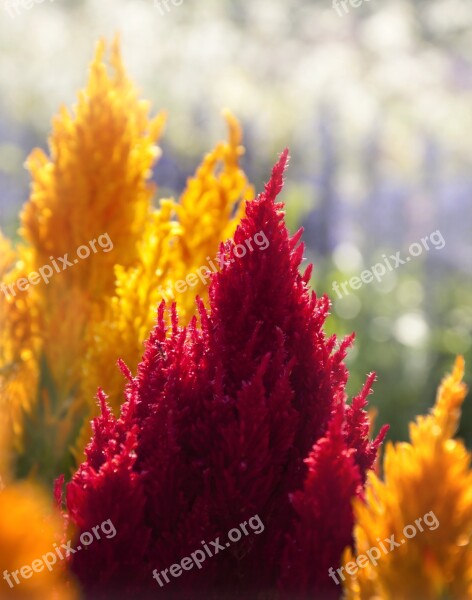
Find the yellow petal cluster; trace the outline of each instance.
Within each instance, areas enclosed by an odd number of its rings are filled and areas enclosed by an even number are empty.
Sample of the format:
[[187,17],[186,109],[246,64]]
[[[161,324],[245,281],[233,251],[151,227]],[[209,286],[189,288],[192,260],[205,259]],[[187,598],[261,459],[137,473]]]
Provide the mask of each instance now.
[[[254,191],[239,165],[239,158],[243,151],[241,144],[242,133],[239,125],[232,115],[227,112],[226,117],[229,130],[229,142],[218,144],[214,150],[206,156],[187,186],[178,202],[162,199],[159,211],[154,212],[145,229],[138,251],[139,256],[136,266],[129,268],[120,265],[116,267],[117,293],[108,301],[105,319],[94,319],[90,332],[87,357],[84,363],[83,396],[92,402],[98,386],[103,384],[113,407],[117,410],[123,398],[123,377],[116,364],[118,358],[122,358],[133,372],[142,356],[144,342],[155,322],[157,305],[164,299],[168,302],[176,301],[181,322],[186,322],[194,311],[196,295],[205,299],[209,286],[195,276],[198,282],[184,293],[176,293],[174,284],[201,267],[208,266],[208,258],[215,259],[221,241],[232,236],[244,208],[244,201],[254,196]],[[89,426],[83,431],[81,448],[89,436]]]
[[[417,530],[416,535],[382,556],[375,567],[370,562],[353,576],[346,575],[345,597],[350,600],[409,600],[413,599],[428,600],[452,599],[463,600],[472,598],[472,485],[471,456],[461,441],[453,439],[459,424],[462,403],[467,391],[463,382],[464,360],[458,356],[452,373],[443,380],[438,391],[436,403],[430,415],[419,417],[410,427],[411,443],[388,444],[385,453],[383,467],[383,480],[371,472],[364,501],[356,501],[355,510],[357,521],[355,536],[357,555],[365,555],[366,551],[393,535],[397,541],[404,539],[403,528],[432,511],[439,524],[437,528],[422,526],[424,531]],[[352,560],[348,550],[345,555],[345,562]]]
[[101,41],[91,66],[88,86],[79,96],[78,104],[72,116],[64,107],[55,122],[49,143],[51,158],[47,157],[41,150],[34,150],[27,163],[32,175],[31,196],[23,211],[21,235],[34,249],[33,271],[67,253],[72,259],[79,247],[107,233],[113,244],[113,251],[100,251],[87,260],[81,260],[51,279],[48,285],[41,286],[38,300],[40,304],[41,332],[46,360],[59,395],[64,398],[72,393],[79,379],[84,348],[84,336],[92,309],[114,291],[114,264],[132,265],[137,256],[136,247],[147,219],[154,188],[149,182],[152,166],[159,152],[155,144],[163,126],[163,114],[149,121],[149,105],[139,99],[124,70],[117,41],[113,45],[110,58],[112,73],[108,73],[104,60],[105,45]]
[[127,78],[121,58],[118,42],[114,42],[110,55],[111,75],[104,61],[105,45],[103,41],[99,44],[91,66],[88,87],[80,93],[73,115],[64,107],[53,123],[53,130],[49,141],[50,157],[37,148],[30,156],[27,163],[32,176],[31,196],[23,211],[21,234],[35,249],[35,264],[39,266],[49,262],[49,256],[62,256],[67,252],[73,254],[78,247],[106,232],[115,243],[112,253],[98,253],[94,258],[67,270],[59,279],[64,288],[73,285],[90,293],[94,300],[112,292],[114,285],[114,264],[131,265],[136,257],[136,244],[140,239],[155,188],[149,181],[152,167],[159,154],[156,144],[164,124],[164,114],[149,120],[150,104],[140,100],[132,82]]
[[[11,431],[16,473],[23,476],[32,472],[49,481],[60,473],[69,471],[74,462],[73,453],[83,448],[89,433],[88,419],[96,413],[95,396],[98,385],[104,386],[116,408],[122,399],[123,380],[115,364],[120,357],[134,370],[142,354],[142,344],[153,325],[158,303],[163,299],[176,301],[184,320],[193,312],[195,295],[206,296],[206,286],[202,283],[177,296],[173,284],[207,262],[207,255],[214,259],[220,243],[234,232],[244,200],[254,193],[239,165],[242,150],[240,126],[228,113],[229,141],[220,143],[205,158],[179,200],[165,199],[153,210],[152,168],[161,151],[156,146],[164,125],[164,114],[149,118],[150,105],[140,99],[123,66],[117,40],[111,47],[109,69],[105,61],[106,45],[100,41],[91,68],[87,87],[79,93],[77,105],[72,112],[63,107],[53,124],[48,155],[37,148],[26,161],[32,177],[31,193],[21,215],[21,245],[14,250],[5,238],[0,236],[0,283],[13,284],[48,265],[56,265],[52,278],[13,295],[0,294],[0,408]],[[87,259],[76,260],[78,249],[100,239],[108,240],[106,249],[99,246]],[[64,270],[61,258],[67,256],[70,265]]]
[[18,450],[18,438],[21,432],[22,413],[30,408],[33,395],[32,391],[36,389],[38,372],[35,356],[39,347],[37,334],[38,314],[30,294],[26,291],[16,291],[16,296],[10,293],[11,287],[20,278],[24,277],[32,254],[23,247],[15,251],[10,243],[0,232],[0,321],[0,399],[1,429],[0,436],[9,436],[10,445],[2,444],[2,452],[9,455],[3,457],[8,463],[13,453],[12,443]]
[[[74,443],[86,412],[86,406],[79,406],[76,400],[81,376],[81,365],[85,352],[85,336],[92,313],[98,315],[107,297],[115,292],[114,264],[132,265],[137,257],[137,245],[149,214],[154,188],[150,183],[151,168],[158,154],[156,143],[163,125],[163,115],[150,120],[148,104],[141,101],[124,71],[117,41],[112,46],[110,75],[104,61],[105,44],[100,42],[91,66],[88,87],[79,94],[78,103],[72,115],[64,107],[55,122],[49,142],[50,158],[41,150],[34,150],[26,163],[32,175],[31,195],[22,212],[20,234],[25,244],[19,249],[15,267],[3,276],[3,282],[17,284],[13,294],[3,294],[2,318],[6,324],[0,357],[0,393],[12,424],[14,446],[19,451],[17,473],[25,476],[33,467],[50,478],[67,468],[70,458],[69,446]],[[22,292],[18,290],[18,279],[40,271],[46,265],[60,268],[50,279]],[[113,243],[113,251],[99,251],[86,260],[75,260],[78,248],[106,235]],[[72,265],[64,269],[59,259],[66,256]]]

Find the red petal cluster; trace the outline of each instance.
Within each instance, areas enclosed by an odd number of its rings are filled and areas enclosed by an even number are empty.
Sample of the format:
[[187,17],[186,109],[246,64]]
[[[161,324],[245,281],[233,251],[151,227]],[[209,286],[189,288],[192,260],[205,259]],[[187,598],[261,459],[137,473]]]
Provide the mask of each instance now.
[[[346,403],[347,370],[343,362],[351,338],[346,339],[335,352],[336,337],[327,339],[322,329],[330,307],[328,297],[319,298],[307,287],[312,267],[299,274],[304,248],[299,242],[301,232],[290,238],[286,228],[281,204],[276,203],[289,153],[283,152],[262,195],[247,205],[246,214],[233,239],[220,248],[222,271],[213,275],[208,309],[198,301],[198,316],[186,327],[181,327],[173,307],[168,328],[164,303],[159,307],[157,324],[146,344],[145,353],[135,378],[121,365],[129,381],[120,417],[114,418],[101,391],[102,415],[94,421],[94,436],[87,450],[87,457],[66,489],[69,514],[81,532],[110,518],[118,531],[115,538],[98,543],[73,556],[73,568],[90,597],[136,598],[232,598],[236,599],[339,596],[340,591],[328,576],[328,567],[337,567],[344,547],[351,542],[353,519],[350,501],[359,494],[385,432],[373,442],[368,439],[369,422],[364,407],[373,375],[350,407]],[[217,536],[227,540],[227,531],[258,514],[265,527],[261,535],[249,535],[206,561],[202,569],[190,570],[161,589],[152,577],[152,571],[166,569]],[[240,258],[238,247],[262,231],[270,245],[257,247]]]

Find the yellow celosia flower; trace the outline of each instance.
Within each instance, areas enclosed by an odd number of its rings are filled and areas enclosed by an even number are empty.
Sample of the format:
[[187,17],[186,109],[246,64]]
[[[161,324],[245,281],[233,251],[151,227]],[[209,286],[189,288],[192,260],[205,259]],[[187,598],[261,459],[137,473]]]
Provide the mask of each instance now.
[[51,159],[38,149],[31,154],[27,163],[33,178],[31,195],[22,215],[22,236],[35,248],[35,267],[50,263],[50,256],[59,257],[68,252],[73,256],[78,247],[107,232],[114,244],[113,252],[99,253],[91,260],[82,262],[64,272],[59,279],[65,289],[73,285],[92,294],[92,298],[100,298],[114,289],[114,264],[131,265],[136,257],[136,246],[148,217],[149,209],[155,187],[149,183],[152,167],[160,152],[156,145],[164,124],[163,113],[149,121],[149,103],[140,100],[132,83],[127,77],[123,66],[117,41],[114,42],[111,53],[112,75],[108,74],[104,60],[105,44],[100,42],[92,64],[87,88],[79,94],[79,101],[72,116],[64,107],[56,119],[49,142]]
[[113,46],[111,55],[112,75],[108,74],[103,59],[104,45],[101,41],[92,65],[87,89],[80,94],[74,117],[64,108],[56,120],[50,142],[51,160],[40,150],[34,150],[28,161],[33,180],[31,196],[23,211],[21,233],[34,249],[33,271],[51,262],[51,257],[75,256],[77,248],[107,233],[113,245],[112,251],[98,251],[90,260],[80,260],[40,289],[41,338],[46,342],[44,350],[54,383],[63,388],[57,392],[63,397],[71,393],[79,378],[84,345],[84,332],[95,303],[101,304],[114,290],[114,264],[132,265],[137,256],[136,246],[147,220],[154,188],[149,182],[152,166],[159,152],[155,145],[163,125],[163,115],[148,120],[149,104],[138,99],[135,88],[125,75],[117,42]]
[[[132,83],[127,79],[120,57],[118,42],[114,43],[111,54],[112,75],[108,73],[103,58],[105,47],[101,41],[92,65],[87,89],[80,93],[74,116],[64,108],[55,122],[49,143],[51,159],[40,150],[33,151],[27,163],[32,175],[32,193],[23,211],[20,234],[29,245],[20,249],[16,267],[4,276],[3,281],[12,284],[47,265],[53,273],[48,279],[24,292],[3,295],[3,318],[7,325],[0,356],[0,391],[3,404],[8,406],[13,426],[15,446],[21,451],[17,466],[20,474],[25,474],[37,463],[40,472],[52,476],[68,467],[69,448],[75,441],[88,407],[77,403],[77,394],[85,352],[86,332],[92,315],[104,310],[106,298],[114,293],[115,280],[114,267],[117,263],[130,267],[137,258],[137,244],[148,219],[154,188],[150,182],[151,168],[159,152],[155,145],[163,125],[163,115],[148,120],[149,105],[138,98]],[[103,243],[88,261],[76,259],[78,247],[96,245],[110,239],[109,247]],[[61,259],[67,255],[70,266],[64,269]]]
[[[75,600],[78,596],[72,584],[68,580],[65,561],[57,561],[51,571],[35,562],[35,566],[38,572],[33,571],[32,566],[35,561],[41,560],[42,556],[55,551],[53,544],[61,545],[64,528],[60,518],[51,508],[50,503],[38,488],[28,483],[17,483],[0,490],[0,599],[16,598],[23,600]],[[21,568],[26,578],[21,575]]]
[[[0,281],[12,285],[47,266],[54,273],[45,281],[13,294],[0,296],[2,326],[0,334],[0,406],[5,421],[8,417],[16,456],[16,474],[25,475],[32,471],[49,480],[72,466],[72,450],[83,447],[88,431],[87,421],[96,409],[94,397],[100,384],[108,391],[116,408],[121,400],[123,381],[114,363],[122,357],[133,370],[141,357],[142,345],[153,324],[158,301],[174,299],[173,283],[214,258],[220,242],[232,234],[238,221],[238,205],[254,193],[238,163],[242,151],[240,125],[228,114],[230,142],[220,144],[206,158],[179,201],[163,200],[156,211],[151,210],[155,187],[150,182],[152,166],[160,152],[156,145],[164,123],[163,115],[149,120],[149,104],[140,100],[123,67],[117,41],[111,49],[111,74],[104,63],[105,44],[101,42],[91,66],[88,87],[81,93],[73,115],[64,108],[54,122],[49,157],[40,150],[33,151],[27,163],[32,175],[31,196],[22,213],[20,233],[24,242],[15,255],[3,236],[0,240],[0,250],[5,251],[0,266]],[[206,287],[202,284],[175,298],[184,321],[193,309],[196,294],[205,295]],[[77,260],[79,247],[89,247],[90,258]],[[108,246],[97,245],[101,238]]]
[[38,372],[34,354],[38,350],[37,329],[37,311],[28,292],[16,290],[16,297],[10,293],[17,280],[25,276],[25,269],[30,260],[31,254],[24,248],[18,249],[18,255],[13,249],[11,245],[0,232],[0,392],[0,403],[1,425],[4,434],[9,436],[11,444],[2,446],[2,451],[10,456],[4,460],[10,460],[12,453],[11,445],[21,432],[21,422],[22,412],[31,406],[32,390],[36,389]]
[[[188,271],[208,264],[208,254],[213,259],[221,241],[227,239],[233,235],[240,218],[244,213],[244,201],[254,197],[254,188],[249,185],[245,175],[239,166],[239,160],[244,151],[242,145],[242,131],[237,121],[230,113],[225,112],[229,130],[229,142],[219,144],[212,153],[208,154],[194,176],[189,181],[179,203],[174,205],[176,210],[181,229],[180,243],[177,249],[184,270],[179,275],[184,278]],[[180,295],[176,298],[180,314],[193,312],[193,300],[191,295]],[[200,296],[205,295],[206,286],[200,281],[194,291]],[[236,206],[240,206],[236,218],[231,219]],[[198,229],[194,226],[198,221]]]
[[[363,555],[372,547],[381,548],[380,543],[393,535],[399,546],[391,549],[386,542],[387,554],[382,551],[376,567],[370,561],[353,576],[346,575],[346,598],[353,600],[383,599],[388,600],[437,600],[445,598],[464,600],[472,598],[472,472],[470,468],[471,457],[462,442],[453,438],[459,423],[461,405],[466,394],[466,386],[462,381],[464,370],[464,358],[458,357],[452,374],[444,379],[439,389],[436,403],[430,415],[418,418],[410,427],[411,443],[389,444],[386,448],[383,467],[384,472],[383,481],[371,472],[367,485],[365,503],[357,500],[355,507],[357,521],[355,537],[358,556]],[[431,511],[438,522],[437,526],[426,526],[425,522],[434,523],[431,516],[419,523],[415,522]],[[350,552],[346,551],[344,564],[351,560]],[[410,524],[417,530],[408,529],[405,537],[404,528]]]
[[[181,322],[185,323],[194,312],[196,295],[206,298],[209,286],[199,279],[195,285],[182,294],[175,293],[173,284],[198,268],[208,266],[208,257],[215,258],[221,241],[231,237],[244,209],[244,201],[253,197],[254,191],[239,165],[239,158],[243,152],[241,127],[230,113],[226,113],[230,141],[218,144],[205,158],[188,184],[179,201],[162,200],[160,210],[155,212],[148,223],[138,248],[139,258],[136,266],[129,268],[118,266],[116,270],[117,294],[109,300],[105,317],[94,319],[90,332],[87,358],[83,366],[83,396],[89,400],[92,409],[96,412],[95,396],[98,386],[103,385],[111,403],[117,410],[123,398],[123,377],[116,365],[117,359],[122,358],[131,370],[135,370],[143,352],[143,344],[155,322],[157,306],[162,299],[176,302]],[[82,433],[79,452],[90,436],[90,428],[87,423]],[[175,214],[178,221],[171,220]]]

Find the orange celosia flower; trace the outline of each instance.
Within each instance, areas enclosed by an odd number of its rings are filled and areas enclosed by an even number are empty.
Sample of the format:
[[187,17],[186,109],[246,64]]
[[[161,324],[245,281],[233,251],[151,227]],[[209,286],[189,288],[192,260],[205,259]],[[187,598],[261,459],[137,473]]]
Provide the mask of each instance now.
[[[28,293],[17,291],[16,298],[10,293],[11,287],[26,274],[26,265],[30,260],[31,255],[24,247],[14,251],[10,242],[0,233],[0,410],[3,435],[8,435],[12,442],[21,432],[21,424],[22,412],[30,407],[32,391],[37,386],[37,366],[34,355],[38,347],[35,335],[37,324],[37,312]],[[2,444],[2,451],[7,454],[4,458],[8,463],[12,454],[11,445]]]
[[[346,597],[350,600],[371,600],[379,598],[387,600],[438,600],[444,598],[464,600],[472,597],[472,472],[470,468],[471,457],[462,442],[453,438],[458,426],[461,412],[460,408],[466,394],[466,387],[462,380],[464,369],[464,359],[458,356],[453,372],[443,380],[438,392],[436,403],[430,415],[418,418],[410,427],[411,443],[389,444],[386,449],[383,466],[384,475],[382,480],[372,472],[369,476],[365,502],[356,501],[355,508],[357,519],[355,534],[358,555],[365,555],[367,550],[394,534],[396,542],[406,541],[386,554],[382,553],[375,568],[369,561],[353,577],[346,575]],[[439,524],[436,528],[421,525],[423,532],[415,521],[432,511]],[[417,530],[416,536],[406,540],[403,531],[406,525],[413,525]],[[348,550],[345,556],[345,563],[352,559]],[[411,528],[406,538],[412,534]]]
[[[49,552],[54,552],[54,544],[64,543],[65,523],[58,511],[52,507],[52,502],[38,485],[31,482],[14,482],[10,469],[11,455],[11,429],[2,418],[0,425],[0,598],[5,599],[9,598],[23,600],[76,600],[78,596],[71,576],[64,561],[58,561],[51,570],[41,566],[36,562],[37,572],[31,569],[33,563]],[[0,256],[5,259],[9,251],[9,246],[0,234],[0,245],[4,251]],[[1,405],[2,414],[6,413],[6,407]],[[1,395],[2,403],[9,395]],[[4,269],[4,259],[0,269]],[[9,258],[15,258],[10,252]],[[26,578],[21,573],[22,568]],[[3,326],[0,331],[4,332]]]
[[[30,198],[23,211],[21,234],[28,245],[19,248],[17,265],[2,280],[16,287],[2,298],[2,318],[6,327],[0,355],[0,394],[12,422],[15,448],[19,453],[17,468],[20,475],[27,474],[35,464],[42,475],[54,476],[70,464],[69,446],[74,443],[88,407],[76,401],[82,361],[85,354],[85,334],[92,315],[99,313],[106,297],[114,292],[114,265],[118,262],[127,266],[137,259],[137,243],[147,221],[154,188],[149,182],[152,165],[159,153],[155,144],[163,125],[163,115],[148,120],[149,105],[139,99],[123,68],[117,42],[113,46],[111,54],[112,74],[108,74],[103,58],[105,46],[101,41],[92,65],[88,86],[80,95],[74,116],[64,108],[55,122],[50,142],[51,159],[40,150],[33,151],[27,162],[33,178]],[[38,272],[46,265],[53,272],[48,279],[24,291],[18,290],[19,278]],[[90,260],[75,260],[78,247],[99,240],[110,240],[113,252],[103,244]],[[67,256],[72,265],[65,270],[59,258]]]
[[[235,119],[228,114],[230,142],[220,144],[207,156],[178,203],[164,199],[156,211],[151,210],[155,187],[150,181],[151,169],[160,152],[155,145],[164,124],[163,114],[149,120],[149,104],[140,100],[123,67],[117,42],[112,46],[110,75],[104,62],[105,45],[101,41],[91,67],[90,78],[72,115],[64,108],[54,122],[49,157],[41,150],[34,150],[27,162],[33,178],[30,198],[23,211],[20,233],[25,243],[14,252],[4,238],[0,238],[0,250],[6,249],[0,265],[0,283],[18,285],[18,279],[40,271],[45,265],[53,272],[48,281],[0,295],[2,327],[0,334],[0,395],[4,418],[8,413],[18,475],[27,475],[32,469],[47,480],[69,469],[73,462],[72,449],[83,446],[89,429],[82,424],[96,410],[94,396],[104,374],[108,374],[110,399],[119,406],[122,380],[114,365],[119,357],[136,366],[142,353],[142,344],[152,326],[157,302],[173,297],[174,282],[205,263],[207,254],[214,258],[220,242],[232,234],[237,223],[236,206],[253,192],[239,166],[241,131]],[[203,283],[176,298],[183,317],[191,308],[196,295],[206,296]],[[81,245],[92,255],[86,260],[76,259]],[[60,259],[67,256],[69,267]]]
[[[37,573],[31,568],[34,562],[39,560],[46,554],[55,551],[53,544],[61,545],[63,526],[61,518],[50,506],[40,489],[28,483],[17,483],[0,490],[0,564],[1,568],[0,587],[0,599],[41,600],[76,600],[78,596],[67,574],[65,561],[57,560],[50,570],[36,562]],[[22,568],[26,578],[21,573]]]
[[[227,112],[226,117],[229,129],[229,141],[218,145],[203,161],[178,202],[162,199],[160,210],[155,212],[148,223],[138,248],[138,259],[135,266],[128,268],[121,266],[116,268],[117,292],[109,301],[104,316],[94,319],[90,332],[87,357],[83,366],[83,394],[95,409],[94,399],[98,386],[104,381],[111,405],[117,410],[123,398],[123,377],[115,363],[120,357],[134,370],[142,356],[143,344],[155,322],[157,306],[163,298],[176,302],[182,321],[186,323],[193,312],[196,295],[206,298],[208,285],[195,275],[196,283],[184,293],[176,293],[174,284],[201,267],[208,266],[208,255],[213,260],[221,242],[233,234],[244,208],[244,202],[255,194],[239,165],[239,158],[243,151],[241,144],[242,133],[239,125],[232,115]],[[82,435],[82,445],[91,435],[88,423]],[[232,216],[239,204],[238,214]],[[171,221],[174,214],[178,221]]]

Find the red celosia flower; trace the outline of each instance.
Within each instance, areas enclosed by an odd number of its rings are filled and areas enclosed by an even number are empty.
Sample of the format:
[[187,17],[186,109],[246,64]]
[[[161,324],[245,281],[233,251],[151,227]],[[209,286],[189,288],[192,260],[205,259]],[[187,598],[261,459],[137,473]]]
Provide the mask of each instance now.
[[[92,545],[73,556],[73,569],[91,597],[120,597],[207,598],[247,598],[318,597],[317,593],[340,595],[327,573],[330,566],[337,567],[344,547],[350,543],[353,520],[350,500],[361,493],[366,470],[372,467],[383,433],[373,442],[368,441],[368,418],[363,409],[373,376],[352,406],[345,405],[346,366],[342,363],[352,338],[347,338],[335,352],[335,337],[327,339],[322,329],[329,309],[328,297],[317,298],[307,287],[312,267],[299,274],[304,247],[299,242],[301,231],[291,239],[284,224],[282,206],[274,202],[283,185],[283,174],[288,154],[284,151],[263,194],[247,205],[246,214],[233,239],[221,247],[222,270],[212,276],[209,311],[198,302],[199,319],[194,318],[187,328],[179,326],[175,308],[171,309],[171,328],[167,332],[164,303],[159,308],[157,324],[148,341],[136,379],[121,365],[129,381],[120,418],[114,419],[101,392],[102,415],[94,421],[94,437],[87,450],[87,461],[81,465],[67,489],[67,507],[80,532],[110,518],[117,530],[116,538]],[[264,525],[263,534],[247,536],[206,561],[202,569],[189,570],[160,589],[151,572],[168,568],[218,536],[225,540],[229,530],[257,514]],[[268,240],[256,246],[254,240]]]

